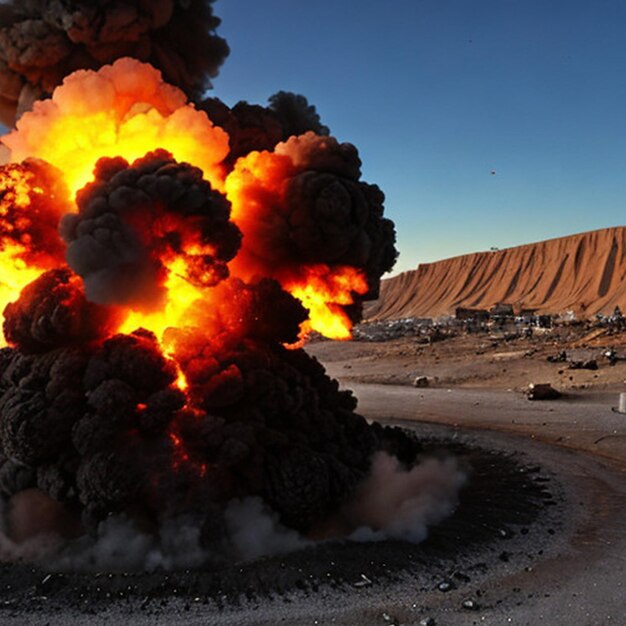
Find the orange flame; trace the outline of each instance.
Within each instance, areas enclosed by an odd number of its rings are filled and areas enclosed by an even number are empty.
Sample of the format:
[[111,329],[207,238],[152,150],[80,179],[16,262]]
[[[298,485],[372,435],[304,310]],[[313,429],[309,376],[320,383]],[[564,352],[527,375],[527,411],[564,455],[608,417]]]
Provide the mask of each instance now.
[[305,268],[305,276],[303,280],[286,281],[283,288],[302,302],[303,306],[309,310],[309,320],[303,323],[302,335],[315,331],[330,339],[343,340],[351,340],[353,323],[342,307],[350,305],[354,303],[353,293],[364,294],[368,291],[367,280],[361,272],[350,266],[332,268],[322,265]]
[[[24,287],[40,276],[42,272],[58,264],[56,253],[59,246],[49,241],[49,233],[45,228],[52,228],[52,236],[56,236],[53,223],[60,218],[60,214],[42,215],[41,210],[51,211],[53,209],[63,211],[66,205],[59,197],[59,206],[48,201],[48,195],[54,193],[38,186],[32,171],[22,165],[12,164],[3,167],[0,173],[0,314],[8,303],[16,300]],[[46,223],[37,225],[50,247],[50,252],[38,249],[33,244],[33,238],[30,226],[36,220]],[[5,345],[4,337],[0,337],[0,345]]]
[[17,129],[2,139],[11,152],[11,161],[21,161],[29,157],[38,157],[54,165],[62,171],[70,191],[73,195],[92,179],[94,165],[102,157],[122,157],[131,162],[160,147],[166,146],[178,161],[188,162],[200,168],[215,188],[220,188],[222,181],[220,163],[228,153],[228,135],[220,128],[214,126],[205,113],[188,104],[183,92],[163,82],[161,73],[151,66],[125,57],[97,71],[78,71],[67,77],[49,100],[36,102],[32,112],[25,113],[17,124]]
[[204,477],[207,473],[208,467],[206,463],[198,462],[192,460],[189,453],[185,448],[184,444],[180,436],[171,430],[169,433],[169,438],[173,445],[172,467],[175,471],[179,471],[183,465],[190,468],[197,473],[200,477]]
[[169,353],[171,348],[164,339],[168,328],[182,328],[196,325],[198,321],[194,311],[200,301],[204,302],[206,307],[210,299],[209,290],[200,288],[193,285],[186,279],[187,266],[184,257],[174,257],[164,262],[169,274],[165,282],[166,296],[163,306],[158,310],[146,313],[144,312],[128,310],[126,318],[119,328],[119,332],[128,334],[139,328],[143,328],[152,331],[163,346],[166,353]]
[[[95,164],[101,157],[122,157],[131,162],[164,145],[176,160],[187,162],[201,169],[214,188],[220,188],[223,183],[220,163],[228,153],[228,136],[221,128],[215,127],[205,114],[188,104],[183,92],[163,82],[160,72],[151,66],[127,57],[97,71],[80,71],[68,76],[50,100],[37,102],[32,112],[24,114],[17,125],[17,129],[2,139],[10,149],[13,161],[36,156],[57,167],[62,173],[73,196],[92,179]],[[188,281],[194,256],[212,253],[197,244],[189,244],[183,255],[163,260],[168,272],[166,283],[167,297],[161,309],[150,313],[129,310],[118,332],[129,333],[140,327],[152,331],[161,341],[167,328],[188,326],[191,322],[189,312],[194,303],[207,298],[206,290],[194,286]],[[20,289],[42,273],[39,269],[25,267],[19,260],[21,248],[16,247],[0,259],[0,270],[7,286],[0,284],[0,297],[5,302],[17,299]],[[28,185],[20,193],[20,201],[28,202]]]
[[[25,249],[21,246],[13,244],[5,244],[0,254],[0,308],[3,310],[8,303],[17,300],[22,289],[41,275],[45,269],[27,265],[21,257]],[[3,335],[0,344],[1,345],[6,345]]]
[[[159,148],[165,148],[178,161],[197,166],[214,189],[225,192],[232,203],[232,218],[244,234],[243,252],[230,266],[232,276],[246,281],[262,277],[274,278],[309,311],[309,319],[302,327],[302,337],[314,330],[331,339],[351,339],[352,320],[344,308],[354,304],[356,294],[366,294],[369,286],[365,275],[354,267],[305,264],[289,250],[275,265],[268,260],[268,232],[281,227],[284,180],[297,175],[299,166],[288,153],[251,153],[241,160],[226,181],[222,163],[229,151],[228,135],[210,121],[206,114],[189,105],[183,92],[164,83],[158,70],[132,59],[122,59],[97,71],[79,71],[68,77],[49,100],[37,102],[32,112],[24,114],[13,131],[2,139],[16,162],[35,156],[57,167],[72,197],[93,179],[94,166],[101,157],[122,157],[130,163]],[[188,401],[182,411],[200,417],[204,414],[194,406],[194,366],[185,361],[183,345],[185,332],[208,335],[217,347],[226,335],[229,341],[241,339],[233,329],[245,327],[246,321],[235,289],[230,295],[227,286],[212,290],[212,276],[199,275],[197,259],[214,254],[189,228],[189,238],[179,244],[176,252],[163,252],[165,296],[159,310],[147,312],[127,309],[117,332],[130,333],[141,327],[154,333],[165,356],[171,360],[177,375],[172,385],[184,393]],[[17,299],[21,290],[46,270],[59,265],[60,258],[33,255],[27,230],[22,239],[0,233],[0,306]],[[36,194],[46,195],[27,173],[8,168],[0,178],[0,221],[6,232],[12,225],[19,229],[19,211],[31,212]],[[172,446],[172,464],[178,471],[184,464],[203,476],[213,467],[196,461],[193,445],[183,437],[174,420],[167,434]],[[270,208],[270,219],[264,222],[255,211],[262,199]],[[149,408],[141,403],[135,408],[139,413]],[[67,202],[61,202],[62,213],[68,210]],[[168,329],[180,329],[183,333],[167,333]],[[10,220],[2,220],[11,211]]]
[[[163,82],[160,72],[149,65],[127,58],[96,71],[79,71],[66,78],[50,100],[36,102],[33,111],[22,116],[15,131],[3,138],[14,161],[37,156],[60,169],[72,195],[92,179],[95,164],[102,157],[122,157],[130,162],[157,148],[164,147],[177,159],[199,167],[213,187],[227,192],[232,204],[232,218],[244,234],[244,249],[231,265],[232,274],[245,280],[261,275],[274,278],[310,311],[310,319],[302,330],[304,334],[313,330],[333,339],[350,339],[352,323],[344,308],[354,303],[354,295],[367,293],[367,282],[363,274],[352,267],[299,264],[273,268],[257,265],[253,260],[264,252],[255,245],[262,246],[263,233],[256,233],[260,226],[255,215],[255,181],[260,181],[264,194],[269,194],[272,205],[280,206],[283,182],[297,173],[299,167],[290,155],[264,152],[246,155],[225,182],[221,163],[228,153],[228,136],[221,128],[215,127],[206,115],[188,103],[183,92]],[[194,255],[211,254],[189,242],[183,253],[162,260],[167,272],[165,283],[166,297],[159,311],[128,311],[118,331],[126,334],[141,327],[154,332],[167,355],[175,360],[175,346],[167,344],[168,328],[206,327],[203,312],[215,296],[211,290],[190,282]],[[25,249],[19,244],[6,244],[0,259],[0,297],[6,302],[16,299],[21,289],[49,267],[27,266],[20,258]],[[32,188],[14,183],[15,193],[14,204],[27,204]],[[179,369],[178,388],[188,390],[184,373]]]
[[[245,279],[250,279],[257,275],[269,275],[280,283],[283,288],[299,300],[309,311],[309,320],[303,324],[301,338],[315,331],[330,339],[349,340],[352,335],[351,331],[353,324],[343,307],[354,303],[353,293],[366,294],[369,288],[364,274],[353,267],[299,264],[290,258],[283,265],[280,260],[268,264],[263,257],[269,244],[266,240],[268,230],[281,230],[284,218],[281,210],[283,199],[284,181],[298,173],[298,166],[289,155],[264,151],[251,153],[239,159],[233,171],[228,175],[225,185],[226,194],[232,205],[231,217],[243,233],[243,248],[230,266],[234,273]],[[272,218],[268,217],[269,212],[273,212]]]

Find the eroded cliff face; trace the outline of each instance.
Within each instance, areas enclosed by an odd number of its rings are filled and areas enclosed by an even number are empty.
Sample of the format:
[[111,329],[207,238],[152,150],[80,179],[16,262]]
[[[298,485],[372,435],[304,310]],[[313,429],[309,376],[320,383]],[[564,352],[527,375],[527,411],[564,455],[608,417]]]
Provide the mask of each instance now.
[[422,264],[416,269],[383,281],[379,299],[367,308],[365,317],[371,319],[392,319],[406,317],[436,317],[454,313],[455,307],[488,308],[499,302],[511,303],[518,308],[536,308],[541,313],[560,313],[572,309],[579,317],[588,317],[598,313],[610,313],[616,305],[626,309],[626,227],[613,227],[501,250],[469,254],[427,264]]

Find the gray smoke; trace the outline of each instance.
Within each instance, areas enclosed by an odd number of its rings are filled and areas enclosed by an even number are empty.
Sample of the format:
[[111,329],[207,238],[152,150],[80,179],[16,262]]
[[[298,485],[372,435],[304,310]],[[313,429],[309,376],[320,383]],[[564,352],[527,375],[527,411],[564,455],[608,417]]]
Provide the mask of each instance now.
[[[141,529],[136,522],[123,514],[112,516],[100,522],[95,535],[67,541],[61,540],[69,520],[61,515],[56,504],[38,490],[19,493],[18,500],[3,508],[0,500],[0,559],[11,561],[38,561],[53,571],[147,571],[184,569],[228,561],[243,562],[304,549],[319,543],[282,524],[277,516],[259,496],[231,500],[223,511],[223,536],[209,548],[203,537],[206,529],[198,518],[185,515],[162,521],[156,533]],[[353,498],[329,524],[331,539],[364,542],[398,539],[418,544],[426,539],[429,527],[440,522],[454,511],[460,490],[466,479],[454,459],[427,459],[410,469],[403,469],[398,459],[380,451],[374,457],[370,475],[357,490]],[[346,536],[335,536],[340,529]]]
[[158,533],[148,533],[138,528],[135,522],[121,515],[112,517],[100,523],[95,537],[84,537],[67,546],[60,553],[45,561],[46,566],[57,571],[110,571],[115,572],[169,570],[199,567],[209,560],[209,555],[200,545],[201,527],[192,520],[185,518],[168,520],[159,528]]
[[[240,232],[229,219],[230,207],[225,198],[214,190],[203,178],[201,170],[185,163],[178,163],[164,150],[157,150],[130,164],[123,159],[100,159],[95,170],[95,180],[77,194],[78,213],[66,214],[61,222],[60,232],[67,245],[67,261],[71,268],[83,278],[87,300],[100,304],[119,304],[151,309],[158,306],[165,293],[164,282],[165,270],[160,257],[167,252],[185,257],[189,269],[188,282],[204,287],[215,285],[228,276],[227,262],[235,256],[240,242]],[[210,246],[214,254],[202,253],[186,254],[188,240],[205,248]]]
[[111,517],[100,523],[95,537],[84,537],[69,544],[55,556],[46,558],[45,563],[49,568],[59,571],[145,571],[186,569],[217,562],[226,558],[230,561],[249,561],[260,557],[285,553],[307,547],[313,543],[280,523],[276,514],[257,496],[230,501],[224,512],[226,535],[224,541],[210,550],[203,546],[202,537],[203,530],[197,519],[190,517],[181,517],[167,520],[162,523],[157,533],[148,533],[140,529],[135,522],[123,515]]
[[225,512],[225,518],[235,548],[240,559],[245,560],[251,560],[264,556],[284,553],[298,550],[314,544],[303,537],[299,533],[280,524],[278,517],[259,497],[231,501]]

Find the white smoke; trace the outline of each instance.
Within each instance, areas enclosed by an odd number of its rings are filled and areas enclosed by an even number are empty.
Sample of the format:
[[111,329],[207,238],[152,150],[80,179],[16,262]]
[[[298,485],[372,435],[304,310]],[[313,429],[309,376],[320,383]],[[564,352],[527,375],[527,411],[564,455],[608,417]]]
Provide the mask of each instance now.
[[454,458],[439,459],[429,458],[410,469],[404,469],[397,458],[383,452],[377,452],[373,459],[370,475],[358,489],[352,501],[343,508],[340,515],[345,525],[354,529],[349,538],[356,541],[378,541],[390,538],[420,543],[427,537],[428,527],[439,523],[453,512],[458,502],[458,494],[466,479],[466,475],[460,470]]

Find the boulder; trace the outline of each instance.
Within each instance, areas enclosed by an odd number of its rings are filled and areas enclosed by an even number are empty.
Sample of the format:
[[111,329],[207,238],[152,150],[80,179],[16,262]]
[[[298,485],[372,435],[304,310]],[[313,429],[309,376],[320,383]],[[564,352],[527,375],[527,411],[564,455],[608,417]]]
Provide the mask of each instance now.
[[551,400],[560,398],[562,394],[548,383],[530,383],[526,392],[528,400]]

